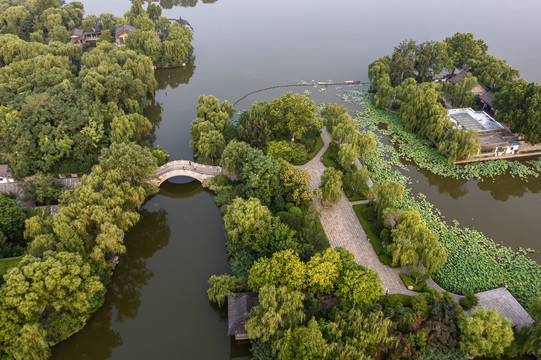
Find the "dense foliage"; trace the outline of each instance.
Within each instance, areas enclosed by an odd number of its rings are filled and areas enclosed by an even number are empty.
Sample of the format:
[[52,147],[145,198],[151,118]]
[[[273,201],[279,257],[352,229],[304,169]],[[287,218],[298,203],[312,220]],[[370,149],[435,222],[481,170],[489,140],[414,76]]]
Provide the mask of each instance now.
[[[435,234],[439,243],[447,250],[447,260],[433,278],[444,288],[455,293],[462,293],[468,290],[482,291],[506,285],[513,294],[523,305],[528,306],[537,293],[541,292],[541,269],[538,264],[528,258],[524,250],[515,251],[510,248],[495,244],[492,240],[477,231],[459,226],[456,222],[449,224],[444,221],[440,213],[428,202],[423,194],[413,195],[407,190],[395,205],[400,209],[406,210],[412,208],[418,211],[430,230]],[[370,168],[372,179],[377,182],[392,180],[406,184],[411,181],[407,174],[407,168],[399,159],[413,160],[421,168],[427,169],[438,175],[464,179],[494,176],[510,171],[511,175],[526,178],[539,175],[536,169],[518,162],[496,161],[477,163],[460,166],[447,164],[444,158],[433,149],[428,142],[404,130],[404,125],[399,116],[387,111],[376,109],[367,98],[358,93],[353,93],[345,98],[349,101],[358,101],[364,105],[364,113],[359,113],[356,121],[360,126],[391,137],[392,141],[398,143],[396,147],[382,143],[380,135],[375,137],[378,142],[375,153],[361,160]],[[387,125],[385,129],[377,129],[380,122]]]
[[[520,75],[518,70],[513,69],[502,60],[486,53],[488,48],[482,40],[474,40],[471,33],[458,33],[442,42],[425,42],[419,45],[413,40],[405,40],[396,47],[391,57],[387,56],[380,58],[369,65],[369,75],[372,89],[376,94],[374,102],[377,108],[392,108],[398,111],[406,123],[406,130],[416,132],[426,137],[437,146],[440,153],[445,154],[450,162],[466,159],[479,153],[480,148],[475,132],[462,129],[456,129],[447,118],[445,109],[442,104],[449,104],[455,107],[468,107],[477,105],[478,100],[472,91],[474,87],[479,87],[478,82],[497,94],[497,106],[503,110],[498,113],[497,118],[508,125],[513,131],[525,134],[526,141],[533,143],[541,142],[540,134],[541,124],[535,92],[538,87],[535,83],[528,84],[524,81],[516,82]],[[448,81],[441,84],[431,82],[434,76],[446,69],[452,76],[457,68],[468,72],[467,76],[455,84]],[[416,82],[423,82],[419,87]]]
[[26,242],[23,236],[25,221],[27,217],[25,212],[14,198],[4,194],[0,194],[0,259],[17,256],[22,254],[26,245]]
[[98,165],[94,166],[92,176],[85,176],[75,190],[65,198],[58,215],[46,218],[32,217],[26,222],[25,237],[31,241],[26,255],[16,267],[10,269],[4,277],[5,282],[0,289],[0,357],[31,358],[46,358],[49,352],[48,347],[57,343],[84,326],[88,316],[102,304],[110,272],[114,265],[114,257],[126,251],[123,242],[124,234],[139,218],[137,211],[147,196],[155,191],[154,187],[146,183],[146,179],[156,171],[156,160],[149,150],[132,143],[114,144],[102,152]]

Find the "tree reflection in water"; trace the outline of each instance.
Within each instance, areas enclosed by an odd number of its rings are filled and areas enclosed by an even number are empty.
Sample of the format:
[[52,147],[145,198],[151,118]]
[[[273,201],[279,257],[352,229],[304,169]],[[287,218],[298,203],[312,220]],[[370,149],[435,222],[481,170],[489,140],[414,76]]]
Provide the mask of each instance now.
[[[170,237],[170,227],[167,221],[167,212],[162,209],[154,211],[144,209],[140,211],[141,219],[128,233],[125,239],[128,253],[120,258],[120,262],[114,272],[103,307],[91,318],[83,330],[68,341],[61,343],[53,349],[53,359],[58,360],[68,359],[89,360],[104,360],[111,357],[113,349],[122,345],[122,339],[119,333],[113,329],[113,323],[135,318],[141,303],[140,297],[142,288],[147,285],[153,276],[153,272],[147,268],[147,260],[152,257],[154,253],[167,245]],[[79,337],[88,339],[75,339]]]

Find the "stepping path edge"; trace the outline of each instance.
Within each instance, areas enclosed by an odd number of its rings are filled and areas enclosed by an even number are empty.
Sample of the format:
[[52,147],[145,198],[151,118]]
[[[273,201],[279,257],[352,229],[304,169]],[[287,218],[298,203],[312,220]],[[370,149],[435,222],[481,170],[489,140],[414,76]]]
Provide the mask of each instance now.
[[[381,279],[383,291],[392,294],[420,295],[418,293],[407,289],[400,278],[400,273],[405,273],[405,269],[393,268],[381,263],[370,242],[368,237],[356,215],[353,209],[353,205],[369,203],[365,200],[350,202],[342,191],[342,197],[338,204],[331,207],[323,208],[319,203],[318,206],[321,211],[320,220],[326,235],[332,248],[343,247],[352,253],[357,263],[367,267],[378,273]],[[475,294],[479,299],[479,304],[474,308],[495,309],[499,311],[502,317],[508,318],[513,326],[520,327],[531,324],[533,320],[526,311],[506,288],[504,287]],[[324,145],[315,157],[307,163],[296,168],[307,171],[311,178],[311,189],[316,189],[320,186],[322,174],[326,168],[323,163],[322,156],[328,148],[332,137],[324,126],[321,134]],[[447,291],[430,279],[426,282],[439,292]],[[452,294],[457,303],[462,295]],[[359,169],[362,165],[357,158],[355,164]],[[369,187],[373,185],[370,179]]]

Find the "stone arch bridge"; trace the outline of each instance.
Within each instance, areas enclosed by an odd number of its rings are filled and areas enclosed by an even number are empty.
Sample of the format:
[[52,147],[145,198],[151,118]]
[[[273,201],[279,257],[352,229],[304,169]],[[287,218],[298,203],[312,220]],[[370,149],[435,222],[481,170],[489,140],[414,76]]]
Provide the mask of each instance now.
[[149,181],[153,184],[159,186],[165,181],[173,177],[182,176],[190,177],[201,182],[208,178],[216,176],[220,174],[225,174],[221,166],[212,166],[199,164],[192,161],[184,160],[174,160],[158,168],[154,178]]

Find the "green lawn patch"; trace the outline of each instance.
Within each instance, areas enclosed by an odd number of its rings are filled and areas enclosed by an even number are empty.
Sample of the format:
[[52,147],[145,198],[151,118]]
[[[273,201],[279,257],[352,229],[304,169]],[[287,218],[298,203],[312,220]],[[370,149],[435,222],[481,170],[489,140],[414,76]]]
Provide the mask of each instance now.
[[15,267],[19,263],[22,258],[22,256],[18,256],[20,257],[4,258],[0,259],[0,283],[3,283],[3,276],[10,268]]
[[329,146],[325,152],[324,153],[322,157],[324,165],[328,168],[331,167],[336,169],[341,170],[341,166],[334,159],[334,152],[330,146]]
[[345,189],[344,187],[344,192],[346,195],[349,201],[356,201],[365,200],[367,199],[365,195],[358,193],[354,193],[349,189]]
[[[382,243],[379,237],[375,234],[374,230],[374,226],[371,222],[364,218],[363,214],[363,210],[370,206],[369,204],[358,204],[352,206],[364,230],[369,238],[372,245],[377,255],[383,254],[383,248]],[[381,256],[380,259],[381,261]]]
[[316,141],[314,147],[312,151],[308,153],[308,161],[309,161],[315,157],[323,147],[324,146],[324,142],[320,134],[316,139]]
[[384,253],[378,256],[378,257],[380,261],[381,262],[386,265],[390,267],[394,267],[392,265],[392,257],[387,254]]
[[415,280],[409,276],[405,274],[401,273],[400,277],[406,287],[411,286],[413,287],[413,291],[420,292],[425,292],[429,290],[427,289],[429,286],[424,279],[423,281],[422,281],[416,284],[415,285]]
[[408,307],[411,306],[411,300],[413,296],[402,294],[390,294],[384,295],[386,294],[382,295],[381,296],[382,300],[386,307],[396,307],[399,303],[403,305],[404,307]]

